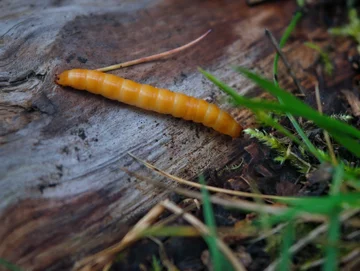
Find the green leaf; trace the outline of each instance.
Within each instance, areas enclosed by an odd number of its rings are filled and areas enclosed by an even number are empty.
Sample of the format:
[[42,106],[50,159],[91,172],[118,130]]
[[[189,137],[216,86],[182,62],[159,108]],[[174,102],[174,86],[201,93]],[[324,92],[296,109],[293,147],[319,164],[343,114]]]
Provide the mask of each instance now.
[[204,219],[210,231],[210,236],[205,237],[205,240],[208,244],[214,269],[215,271],[228,270],[232,270],[232,266],[228,262],[218,248],[217,244],[216,235],[216,227],[215,220],[209,194],[207,190],[203,187],[205,183],[203,175],[200,175],[199,181],[202,185],[201,192],[203,199],[203,211]]

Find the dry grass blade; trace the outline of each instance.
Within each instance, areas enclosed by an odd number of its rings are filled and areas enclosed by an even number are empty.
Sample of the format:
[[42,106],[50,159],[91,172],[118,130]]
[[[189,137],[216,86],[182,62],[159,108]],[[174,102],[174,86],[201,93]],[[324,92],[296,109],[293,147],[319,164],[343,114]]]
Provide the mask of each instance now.
[[[173,214],[161,220],[154,224],[154,227],[161,227],[166,225],[174,221],[178,218],[179,218],[179,215],[175,214]],[[184,211],[188,212],[193,210],[194,209],[199,207],[198,204],[194,203],[191,203],[191,204],[183,208]]]
[[[319,226],[313,230],[307,235],[305,237],[301,239],[290,248],[290,252],[292,255],[294,254],[311,242],[321,234],[325,232],[328,228],[328,223],[323,223],[323,224]],[[340,217],[340,222],[343,222],[351,217],[355,215],[360,211],[358,210],[351,210],[344,212]],[[279,264],[280,260],[281,259],[277,259],[268,266],[265,270],[266,271],[275,271],[278,264]]]
[[[210,201],[215,204],[221,205],[228,208],[233,208],[250,212],[265,213],[276,215],[281,215],[288,211],[288,208],[284,206],[273,206],[264,204],[260,204],[245,200],[237,199],[228,199],[213,195],[210,197]],[[175,192],[184,196],[197,199],[202,201],[202,197],[201,193],[187,189],[181,188],[170,188],[169,186],[132,172],[128,171],[127,169],[123,169],[126,173],[139,179],[147,182],[155,186],[171,191]],[[326,220],[326,216],[304,213],[298,215],[298,217],[306,221],[320,222],[324,222]]]
[[97,69],[99,71],[106,72],[125,67],[127,67],[139,64],[153,61],[168,57],[184,50],[194,45],[200,41],[208,35],[211,31],[211,29],[207,31],[207,32],[196,39],[180,47],[161,53],[146,57],[141,58],[134,60],[117,64]]
[[[231,190],[205,185],[204,187],[208,190],[212,192],[224,193],[225,194],[244,197],[258,198],[267,199],[286,199],[290,200],[293,198],[287,197],[275,196],[271,195],[267,195],[252,193],[237,191]],[[130,153],[128,153],[129,155],[150,169],[158,173],[179,183],[200,189],[202,185],[194,182],[188,181],[184,179],[178,177],[165,172],[158,168],[137,157]]]
[[[192,225],[204,235],[210,236],[210,232],[207,226],[202,223],[202,222],[192,215],[183,211],[182,209],[170,201],[169,200],[165,200],[162,204],[165,208],[175,213],[180,214],[182,215],[184,219]],[[228,247],[223,241],[217,238],[216,241],[219,248],[228,259],[231,263],[236,271],[246,271],[245,267],[242,264]]]
[[164,211],[164,207],[162,205],[158,204],[151,209],[124,237],[119,243],[112,246],[94,255],[88,257],[80,261],[75,264],[74,270],[78,271],[97,270],[106,270],[109,266],[113,260],[116,254],[135,242],[142,237],[141,233],[151,225],[160,215]]

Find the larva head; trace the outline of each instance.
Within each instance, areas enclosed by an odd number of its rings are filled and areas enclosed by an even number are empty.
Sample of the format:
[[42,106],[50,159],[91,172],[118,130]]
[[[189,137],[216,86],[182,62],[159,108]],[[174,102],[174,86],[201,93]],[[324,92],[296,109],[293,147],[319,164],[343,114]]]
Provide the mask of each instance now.
[[69,71],[65,71],[60,74],[61,75],[56,75],[56,79],[55,82],[60,85],[64,86],[68,86],[68,77]]

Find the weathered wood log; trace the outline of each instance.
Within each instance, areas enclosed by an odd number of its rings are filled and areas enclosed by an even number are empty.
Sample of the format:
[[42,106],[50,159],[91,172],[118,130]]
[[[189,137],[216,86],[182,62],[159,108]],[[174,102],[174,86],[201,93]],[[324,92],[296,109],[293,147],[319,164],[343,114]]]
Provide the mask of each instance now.
[[[126,154],[131,152],[167,171],[185,178],[193,178],[206,168],[219,168],[241,157],[241,138],[234,140],[200,125],[171,117],[145,111],[83,92],[57,86],[54,82],[55,74],[70,68],[97,68],[161,52],[182,45],[210,29],[214,30],[207,38],[197,45],[169,59],[118,70],[111,73],[140,82],[181,92],[222,104],[224,95],[197,71],[198,65],[209,70],[243,94],[258,96],[261,92],[249,82],[231,70],[231,66],[242,65],[262,71],[270,78],[274,49],[264,35],[264,29],[269,28],[278,38],[291,18],[296,5],[291,1],[277,1],[249,8],[244,1],[150,1],[146,0],[114,2],[82,1],[35,1],[31,4],[25,0],[0,2],[0,200],[0,257],[12,262],[28,270],[68,270],[76,260],[95,252],[119,240],[131,222],[168,194],[127,176],[119,167],[124,167],[142,174],[150,174]],[[304,87],[312,87],[312,82],[304,70],[316,61],[316,53],[302,45],[302,41],[316,39],[324,43],[329,42],[325,27],[317,27],[305,21],[296,32],[298,39],[289,43],[285,50]],[[335,86],[349,77],[349,71],[343,58],[337,62],[338,72],[328,85]],[[251,115],[245,110],[230,110],[245,126],[252,122]],[[338,50],[346,53],[350,43],[340,40]],[[283,77],[282,86],[294,89],[291,78]]]

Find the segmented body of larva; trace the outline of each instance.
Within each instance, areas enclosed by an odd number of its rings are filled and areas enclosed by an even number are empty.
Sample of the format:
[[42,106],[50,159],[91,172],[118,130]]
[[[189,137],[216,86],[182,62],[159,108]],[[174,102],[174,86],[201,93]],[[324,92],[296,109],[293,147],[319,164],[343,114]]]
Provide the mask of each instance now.
[[165,114],[171,114],[172,116],[200,123],[219,132],[230,136],[234,138],[240,135],[242,128],[230,115],[216,106],[203,100],[188,96],[181,93],[176,93],[166,89],[156,88],[150,85],[142,84],[113,75],[93,70],[79,69],[75,69],[65,71],[59,75],[56,81],[59,85],[66,86],[81,90],[86,90],[92,93],[101,95],[107,98],[118,101],[145,109]]

